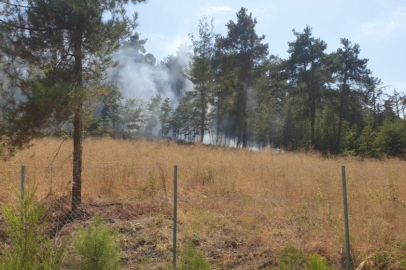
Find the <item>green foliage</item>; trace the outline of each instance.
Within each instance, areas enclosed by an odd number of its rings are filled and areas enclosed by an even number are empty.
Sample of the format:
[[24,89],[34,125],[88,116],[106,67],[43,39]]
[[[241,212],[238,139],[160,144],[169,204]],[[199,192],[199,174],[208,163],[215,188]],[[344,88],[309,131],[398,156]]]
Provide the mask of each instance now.
[[296,40],[288,43],[290,56],[287,62],[289,69],[290,81],[291,85],[295,86],[294,95],[302,95],[305,97],[301,101],[301,106],[306,107],[306,115],[310,121],[311,142],[314,147],[315,143],[315,133],[316,117],[317,111],[320,106],[323,94],[324,94],[324,85],[331,80],[329,74],[327,59],[327,56],[324,51],[327,47],[327,44],[319,38],[317,39],[312,36],[312,29],[310,26],[306,26],[302,33],[293,30]]
[[[73,135],[73,167],[72,207],[74,211],[81,202],[82,164],[82,153],[84,134],[84,124],[94,110],[94,104],[99,94],[99,90],[109,86],[105,79],[107,69],[116,65],[111,55],[118,50],[125,39],[129,38],[136,27],[137,15],[130,17],[126,15],[125,7],[129,0],[69,0],[32,0],[28,2],[17,0],[10,4],[1,4],[0,9],[1,18],[0,29],[0,68],[4,70],[8,84],[2,88],[1,117],[5,127],[0,129],[0,137],[7,136],[7,146],[10,154],[28,145],[30,141],[43,135],[44,131],[55,125],[62,125],[72,121],[74,130]],[[111,101],[115,101],[119,98],[114,94],[115,99],[109,95],[105,96],[105,105]],[[103,112],[105,121],[108,116],[112,118],[113,105],[111,110]],[[134,4],[146,1],[144,0],[130,0]]]
[[65,249],[64,245],[58,246],[47,237],[44,231],[44,208],[33,202],[34,192],[25,200],[20,202],[20,209],[17,210],[10,206],[4,206],[2,209],[6,226],[6,232],[10,245],[2,244],[0,255],[0,269],[5,270],[41,270],[45,269],[50,270],[59,270],[65,257]]
[[[393,156],[405,159],[405,115],[406,95],[395,91],[393,95],[384,95],[382,80],[371,75],[366,58],[361,58],[359,45],[341,38],[341,47],[331,53],[326,52],[327,44],[313,34],[313,29],[306,25],[302,31],[293,30],[294,39],[288,43],[288,59],[268,54],[269,47],[256,30],[257,21],[244,6],[236,13],[236,19],[227,23],[227,35],[213,33],[213,22],[204,17],[200,22],[198,35],[191,34],[192,51],[183,45],[176,54],[168,56],[163,62],[157,64],[153,55],[145,52],[146,39],[141,39],[140,34],[132,32],[136,26],[136,16],[131,20],[123,11],[129,0],[94,0],[88,1],[32,0],[28,9],[19,7],[20,0],[15,0],[17,5],[3,5],[0,11],[4,16],[0,25],[0,62],[5,64],[0,67],[5,76],[1,83],[4,100],[2,104],[0,133],[2,154],[9,154],[27,145],[30,140],[48,134],[67,123],[73,123],[77,131],[84,122],[87,135],[100,136],[107,133],[112,137],[132,138],[141,135],[152,137],[158,135],[193,141],[204,136],[219,145],[235,144],[239,147],[266,147],[270,145],[290,150],[315,149],[327,154],[361,155],[367,157]],[[145,66],[156,75],[162,68],[170,78],[166,83],[160,78],[152,78],[158,94],[175,95],[172,101],[157,94],[147,101],[140,98],[123,99],[120,89],[125,84],[121,74],[128,62],[116,63],[111,55],[118,50],[120,45],[124,48],[116,59],[130,58],[138,66]],[[112,68],[111,83],[104,79],[107,68]],[[74,141],[80,141],[82,132],[73,133]],[[111,21],[103,19],[108,12],[111,16]],[[15,100],[15,96],[23,96],[22,100]],[[145,0],[131,0],[135,4]],[[194,85],[190,88],[187,79]]]
[[351,88],[351,85],[363,83],[365,78],[370,74],[370,70],[367,67],[368,59],[363,59],[359,57],[360,52],[360,48],[358,44],[352,44],[350,40],[343,38],[342,37],[341,42],[342,47],[332,54],[332,66],[331,70],[333,73],[333,77],[339,86],[338,90],[339,92],[339,101],[338,108],[339,120],[337,130],[337,146],[336,153],[338,154],[342,153],[345,148],[342,144],[342,139],[346,136],[343,136],[343,126],[344,120],[348,122],[350,126],[357,123],[359,117],[361,117],[361,105],[359,101],[359,92]]
[[145,111],[144,101],[140,99],[135,98],[131,98],[126,100],[123,106],[122,111],[121,118],[121,122],[123,126],[125,131],[129,131],[129,133],[132,131],[140,131],[145,123],[145,118],[144,109]]
[[112,85],[107,85],[101,93],[101,101],[102,105],[101,118],[100,116],[103,129],[103,133],[107,133],[106,132],[109,127],[111,123],[111,128],[115,128],[119,120],[121,109],[121,100],[123,99],[123,95],[117,87]]
[[389,263],[388,252],[381,248],[378,248],[372,258],[373,267],[376,269],[387,269],[388,263]]
[[178,270],[209,270],[211,269],[209,264],[206,260],[201,252],[195,248],[195,246],[190,242],[189,242],[185,244],[184,245],[180,251],[180,261],[178,266],[177,267]]
[[197,41],[193,35],[191,35],[191,39],[194,47],[194,54],[188,71],[187,76],[194,85],[194,88],[191,93],[193,97],[193,102],[199,115],[198,121],[199,129],[197,132],[200,136],[200,141],[203,142],[204,135],[207,128],[208,120],[207,118],[210,101],[212,100],[214,87],[213,78],[214,75],[212,67],[212,61],[214,54],[214,46],[213,19],[209,25],[207,18],[203,18],[199,24],[199,38]]
[[96,118],[91,118],[88,122],[86,126],[86,131],[91,134],[97,132],[99,130],[100,126],[101,122],[100,124],[100,119]]
[[357,139],[358,133],[357,126],[356,124],[351,127],[352,128],[347,128],[346,136],[345,137],[343,141],[343,145],[344,149],[345,149],[343,154],[346,155],[354,156],[357,154],[358,150],[358,137]]
[[303,117],[303,108],[291,105],[287,105],[282,131],[282,135],[281,142],[287,149],[292,150],[296,150],[304,148],[309,148],[310,144],[311,136],[310,131],[308,128],[310,124],[308,119]]
[[327,262],[326,258],[322,257],[316,253],[311,255],[310,254],[309,263],[305,265],[304,269],[307,270],[333,270],[333,268],[327,266]]
[[[111,56],[125,39],[129,37],[136,24],[137,16],[129,17],[122,12],[128,0],[95,0],[89,1],[75,0],[71,1],[53,0],[34,0],[29,2],[29,8],[21,8],[26,4],[19,0],[13,4],[1,6],[0,11],[3,17],[0,26],[0,58],[7,82],[2,89],[7,106],[2,106],[3,120],[6,128],[2,131],[8,138],[7,143],[10,153],[27,145],[29,141],[42,135],[46,129],[53,125],[60,125],[71,120],[74,113],[81,118],[78,122],[85,122],[86,117],[91,110],[87,110],[84,103],[91,104],[96,96],[100,96],[98,90],[106,87],[104,78],[107,68],[116,65]],[[104,96],[105,104],[112,103],[104,107],[103,116],[111,118],[114,110],[114,102],[118,97],[115,90]],[[106,14],[110,14],[114,18],[104,19]],[[146,0],[131,0],[135,4]],[[16,96],[22,97],[17,101]]]
[[237,145],[245,148],[248,144],[248,134],[249,104],[251,97],[249,93],[249,88],[253,86],[259,77],[259,73],[255,72],[256,69],[260,69],[268,53],[268,44],[263,43],[265,36],[259,36],[256,32],[255,28],[257,24],[257,20],[252,15],[246,8],[242,7],[238,12],[236,22],[231,20],[226,24],[228,31],[227,36],[223,37],[219,36],[216,41],[217,48],[216,55],[223,61],[217,66],[222,77],[232,84],[228,86],[231,93],[230,99],[234,102],[229,110],[230,116],[233,122],[233,133],[237,138]]
[[260,146],[267,146],[270,142],[272,140],[271,127],[273,111],[273,106],[275,101],[273,99],[268,102],[264,101],[260,104],[259,111],[256,116],[253,129],[254,128],[256,136],[256,140]]
[[74,255],[75,261],[73,262],[75,269],[86,270],[118,270],[121,268],[120,263],[120,247],[117,241],[117,233],[106,225],[105,226],[99,216],[95,216],[92,220],[87,228],[77,228],[75,238],[73,241]]
[[375,146],[376,133],[372,128],[371,126],[366,126],[362,131],[362,132],[358,140],[359,142],[359,150],[362,155],[369,157],[376,157],[377,153],[377,150]]
[[161,132],[164,137],[168,135],[170,131],[171,113],[173,109],[171,105],[170,104],[170,99],[168,98],[166,98],[163,102],[160,109],[160,116],[161,128]]
[[380,127],[375,142],[375,146],[378,152],[382,154],[387,154],[393,156],[400,157],[404,159],[406,158],[406,122],[401,120],[393,122],[386,121],[382,127]]
[[179,106],[177,107],[171,120],[172,129],[175,135],[179,135],[181,134],[185,136],[185,139],[191,140],[191,136],[199,130],[199,115],[198,111],[194,108],[194,99],[193,92],[186,92],[184,96],[180,101]]
[[155,96],[151,97],[147,105],[146,117],[145,119],[146,123],[145,128],[145,132],[144,130],[145,135],[149,136],[153,135],[153,130],[158,124],[160,119],[159,119],[161,108],[162,98],[160,94],[156,94]]
[[303,252],[296,247],[293,243],[290,243],[281,251],[279,259],[279,269],[282,270],[298,270],[303,269],[302,264],[303,266],[304,259]]

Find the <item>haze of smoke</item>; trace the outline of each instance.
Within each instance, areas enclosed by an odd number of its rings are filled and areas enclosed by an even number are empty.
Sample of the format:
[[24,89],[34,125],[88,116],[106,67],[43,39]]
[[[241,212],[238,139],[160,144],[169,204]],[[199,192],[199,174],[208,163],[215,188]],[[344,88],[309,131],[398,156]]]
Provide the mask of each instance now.
[[112,78],[113,81],[117,80],[117,84],[123,94],[125,99],[134,98],[139,98],[147,101],[156,94],[160,94],[164,100],[166,97],[171,99],[172,106],[176,107],[185,91],[193,89],[193,84],[182,75],[181,71],[186,69],[189,65],[191,58],[187,45],[182,45],[175,55],[170,55],[163,61],[157,65],[149,63],[145,61],[143,55],[131,48],[124,49],[114,57],[119,62],[119,66],[115,69],[109,71],[111,77],[117,76],[117,78]]
[[[158,64],[152,54],[147,54],[142,46],[138,47],[126,47],[114,56],[115,60],[119,62],[117,67],[109,70],[109,76],[111,81],[116,84],[122,93],[124,98],[123,102],[127,99],[134,98],[138,99],[144,109],[144,115],[147,119],[156,117],[158,115],[150,116],[151,112],[146,111],[146,107],[150,99],[158,94],[162,97],[162,101],[169,97],[172,108],[176,109],[185,91],[193,90],[193,85],[183,74],[189,66],[191,59],[191,48],[182,43],[178,50],[174,55],[170,55]],[[140,131],[144,136],[159,136],[161,130],[160,121],[154,126],[149,128],[147,133]]]

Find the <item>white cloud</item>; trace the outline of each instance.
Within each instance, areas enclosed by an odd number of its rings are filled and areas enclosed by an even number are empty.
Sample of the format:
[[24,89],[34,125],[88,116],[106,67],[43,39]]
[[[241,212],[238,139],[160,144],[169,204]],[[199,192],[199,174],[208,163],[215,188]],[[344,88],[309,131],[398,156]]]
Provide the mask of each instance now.
[[360,24],[361,37],[366,40],[370,40],[374,41],[384,39],[396,30],[406,28],[406,10],[403,8],[399,10],[392,13],[389,19],[385,20],[381,20],[368,22]]
[[203,13],[206,15],[212,15],[220,13],[226,13],[230,12],[234,10],[233,8],[229,6],[224,5],[222,6],[210,6],[203,9]]
[[229,19],[233,17],[230,15],[236,11],[233,7],[225,5],[218,5],[211,3],[213,4],[206,4],[201,7],[196,14],[197,18],[201,18],[204,16],[210,18],[214,18],[214,24],[216,27],[220,26],[224,26]]
[[269,4],[260,8],[253,8],[248,10],[253,13],[253,17],[257,19],[259,23],[263,23],[273,21],[277,20],[276,19],[277,9],[275,5],[273,5]]

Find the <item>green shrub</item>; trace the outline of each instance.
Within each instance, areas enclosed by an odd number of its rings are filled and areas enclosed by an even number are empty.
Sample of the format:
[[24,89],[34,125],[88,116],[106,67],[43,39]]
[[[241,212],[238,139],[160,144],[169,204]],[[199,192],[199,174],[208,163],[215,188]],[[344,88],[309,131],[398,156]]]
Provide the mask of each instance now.
[[33,202],[34,192],[25,200],[20,202],[20,209],[14,209],[10,206],[4,206],[2,210],[6,227],[5,231],[10,244],[7,247],[4,243],[1,247],[0,258],[0,269],[5,270],[41,270],[45,269],[50,270],[60,270],[65,254],[65,250],[64,245],[57,247],[49,238],[45,236],[44,227],[44,208]]
[[209,264],[206,260],[203,255],[200,251],[196,249],[193,243],[189,242],[184,245],[180,251],[180,262],[177,268],[177,270],[209,270],[211,269]]
[[358,140],[360,153],[364,156],[371,157],[377,157],[377,150],[374,144],[376,137],[376,133],[372,128],[371,126],[365,126]]
[[333,268],[328,267],[327,264],[327,260],[323,257],[316,253],[312,255],[311,255],[309,259],[309,262],[305,267],[306,270],[333,270]]
[[120,269],[120,247],[118,241],[116,240],[117,234],[114,230],[103,224],[102,220],[96,215],[92,220],[87,228],[85,229],[79,227],[76,231],[76,236],[73,241],[74,257],[75,259],[73,263],[76,269],[85,270],[116,270]]
[[290,243],[281,251],[279,261],[279,269],[282,270],[298,270],[302,269],[302,266],[304,259],[302,251],[297,248],[293,243]]
[[373,265],[376,269],[386,269],[389,262],[388,254],[387,250],[386,252],[383,248],[378,248],[375,252],[375,253],[372,259]]
[[398,120],[400,121],[391,122],[387,121],[380,127],[375,140],[374,144],[378,152],[382,154],[386,154],[392,156],[406,158],[406,122]]

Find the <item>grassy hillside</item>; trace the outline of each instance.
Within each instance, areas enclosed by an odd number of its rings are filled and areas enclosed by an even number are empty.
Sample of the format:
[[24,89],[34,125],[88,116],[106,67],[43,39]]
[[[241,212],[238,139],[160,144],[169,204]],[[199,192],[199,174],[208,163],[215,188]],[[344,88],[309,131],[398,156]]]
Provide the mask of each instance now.
[[[107,209],[115,221],[113,225],[120,231],[129,269],[148,269],[165,265],[170,260],[171,240],[172,179],[173,165],[179,165],[179,240],[181,244],[190,239],[199,247],[215,269],[264,269],[277,265],[278,255],[285,245],[292,242],[307,254],[318,253],[326,257],[338,269],[343,261],[344,252],[343,247],[344,232],[341,182],[341,164],[346,166],[352,245],[355,264],[359,264],[381,247],[401,257],[406,239],[406,163],[398,160],[361,160],[349,158],[325,159],[316,155],[307,155],[303,153],[289,153],[255,152],[198,145],[178,145],[173,142],[124,141],[104,139],[102,140],[85,140],[83,181],[85,202],[106,202],[123,203],[127,208],[115,211],[113,206]],[[19,187],[20,165],[26,165],[28,186],[38,186],[37,194],[38,200],[69,196],[72,168],[72,142],[68,140],[45,139],[34,142],[32,147],[19,153],[9,161],[0,161],[0,202],[11,203]]]

